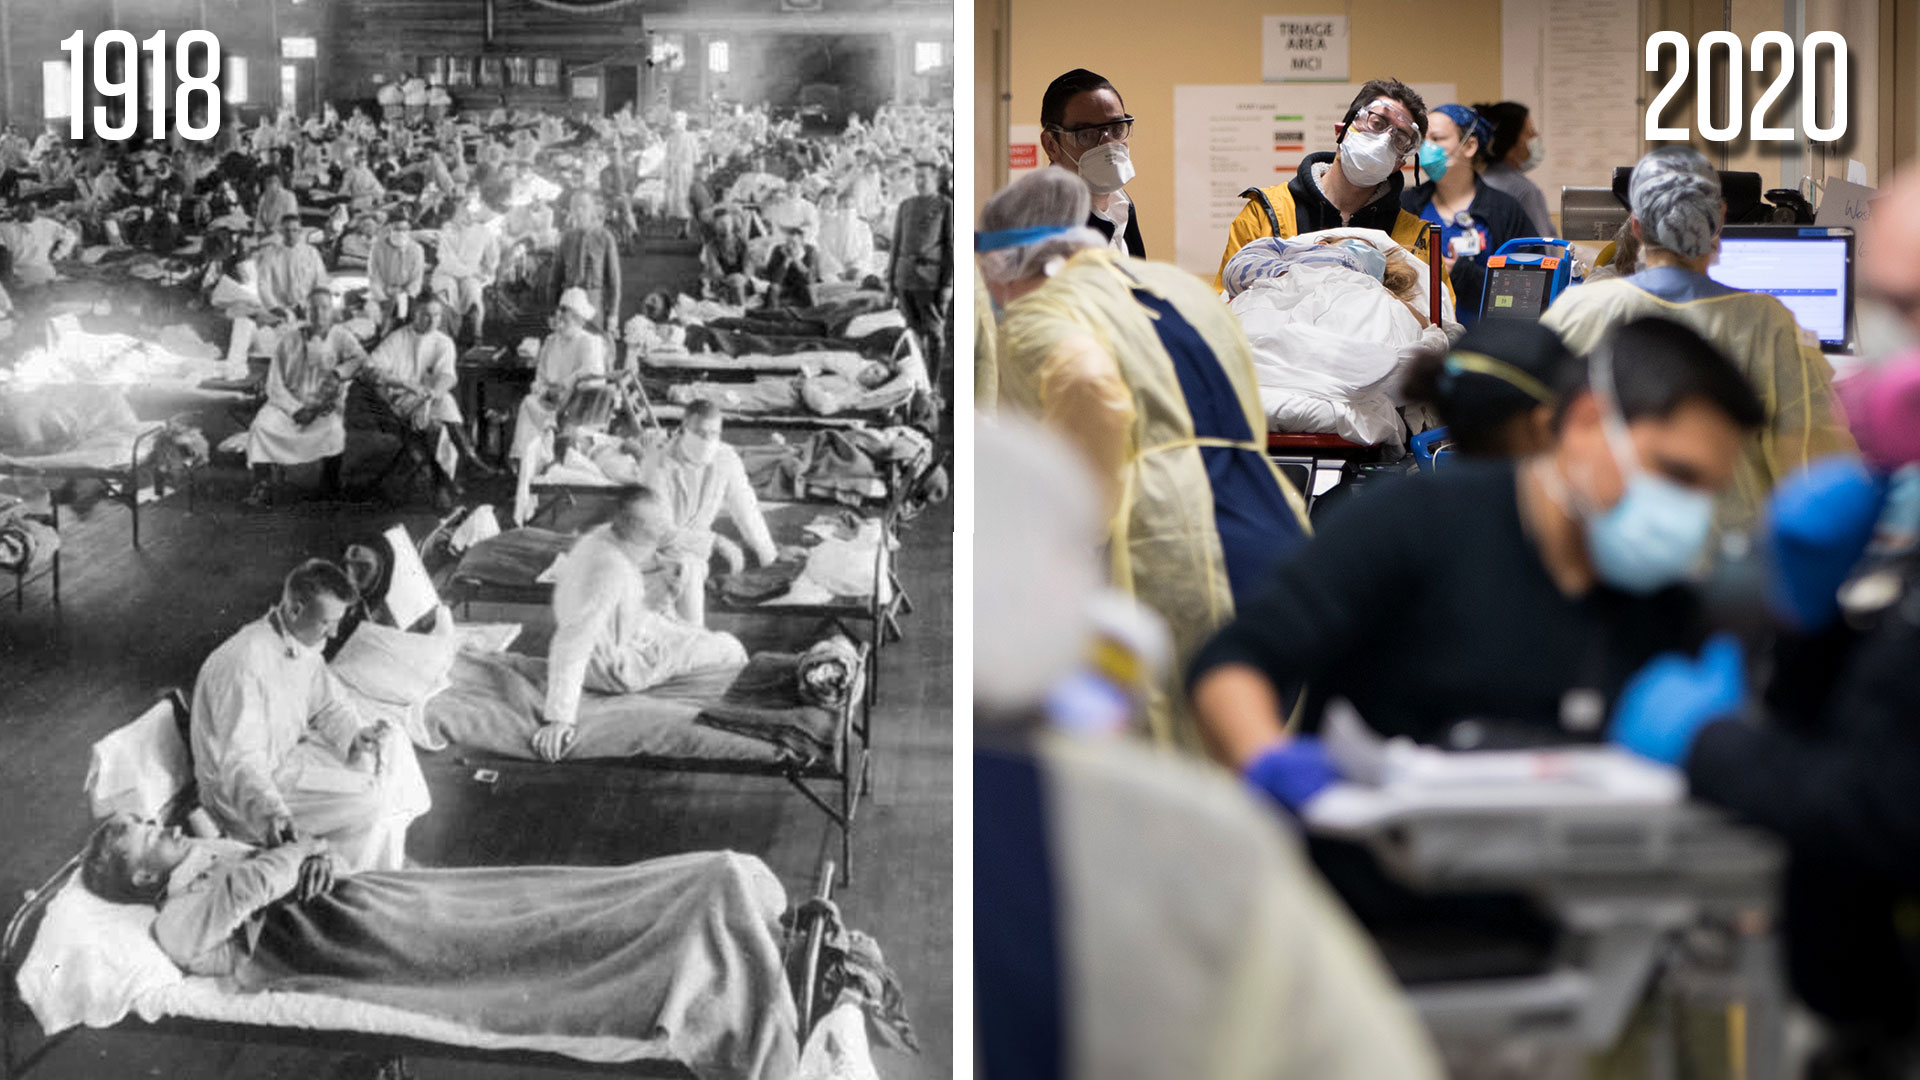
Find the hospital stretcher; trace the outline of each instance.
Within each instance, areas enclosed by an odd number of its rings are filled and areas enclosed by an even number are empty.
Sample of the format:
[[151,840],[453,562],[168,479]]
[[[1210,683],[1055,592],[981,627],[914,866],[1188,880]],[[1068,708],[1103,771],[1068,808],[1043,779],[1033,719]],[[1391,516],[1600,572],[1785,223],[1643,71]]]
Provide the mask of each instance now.
[[[444,520],[420,546],[425,567],[442,583],[442,596],[465,614],[474,602],[545,606],[551,602],[552,584],[538,580],[578,537],[541,528],[517,528],[485,541],[455,558],[445,542],[464,514],[458,511]],[[706,610],[711,615],[757,616],[824,621],[873,649],[866,692],[869,705],[878,701],[877,671],[885,647],[905,636],[900,620],[915,608],[902,583],[896,565],[899,505],[878,516],[881,540],[875,546],[871,584],[862,596],[837,596],[828,601],[809,603],[741,602],[710,594]],[[820,504],[792,503],[764,506],[768,525],[776,544],[789,545],[803,541],[805,525],[824,509]]]
[[[699,1075],[687,1061],[637,1055],[639,1044],[604,1045],[610,1040],[568,1040],[557,1037],[509,1036],[389,1008],[355,1008],[355,1003],[316,994],[281,992],[239,993],[208,977],[182,977],[169,985],[144,989],[135,1000],[135,1017],[97,1026],[229,1043],[267,1043],[377,1056],[396,1063],[409,1057],[510,1065],[518,1069],[632,1076],[690,1078]],[[26,898],[8,922],[0,946],[0,1080],[20,1079],[72,1032],[45,1035],[23,997],[19,975],[50,908],[66,890],[80,890],[79,874],[83,853],[76,853]],[[830,984],[822,956],[828,930],[821,905],[792,905],[793,921],[781,946],[794,988],[781,981],[777,992],[794,994],[798,1042],[802,1046],[831,1003],[822,999]],[[173,787],[159,819],[180,824],[194,805],[191,764],[187,758],[189,711],[184,696],[173,690],[137,722],[171,718],[180,740],[172,763],[155,763],[156,779]],[[829,900],[835,868],[829,858],[820,867],[815,898]]]
[[[1363,844],[1393,878],[1422,894],[1509,892],[1529,896],[1563,927],[1563,939],[1547,972],[1410,985],[1410,998],[1449,1055],[1517,1043],[1573,1057],[1615,1046],[1632,1013],[1664,977],[1717,987],[1750,1079],[1782,1078],[1784,987],[1768,925],[1778,900],[1783,857],[1778,844],[1720,812],[1687,800],[1682,775],[1609,746],[1456,754],[1406,747],[1419,763],[1383,779],[1379,766],[1354,765],[1352,750],[1336,751],[1331,734],[1329,745],[1346,774],[1371,777],[1333,786],[1305,806],[1303,820],[1312,835]],[[1683,942],[1704,933],[1724,935],[1735,971],[1708,975],[1691,966]],[[1672,1062],[1674,1046],[1654,1047]]]

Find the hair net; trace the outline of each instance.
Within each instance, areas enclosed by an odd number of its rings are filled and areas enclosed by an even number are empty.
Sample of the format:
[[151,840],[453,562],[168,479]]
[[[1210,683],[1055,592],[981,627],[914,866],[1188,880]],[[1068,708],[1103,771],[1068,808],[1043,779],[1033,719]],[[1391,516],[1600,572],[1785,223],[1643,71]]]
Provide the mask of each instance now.
[[974,691],[978,716],[1037,707],[1056,683],[1071,674],[1088,654],[1094,628],[1089,605],[1100,589],[1100,501],[1095,479],[1074,451],[1058,437],[1031,422],[1006,417],[997,424],[976,424],[974,544]]
[[1649,152],[1637,164],[1631,176],[1629,198],[1634,217],[1640,221],[1644,241],[1693,259],[1711,253],[1723,220],[1722,191],[1717,173],[1703,155],[1689,147],[1666,147]]
[[985,233],[1040,227],[1057,227],[1069,230],[1027,245],[980,253],[978,260],[983,274],[988,280],[1002,284],[1044,275],[1054,260],[1063,260],[1082,250],[1106,246],[1106,238],[1084,225],[1091,211],[1091,195],[1083,179],[1061,168],[1041,168],[1019,179],[991,197],[981,211],[978,232]]
[[1462,139],[1470,136],[1477,138],[1483,148],[1490,145],[1493,135],[1493,124],[1472,109],[1461,104],[1446,104],[1431,110],[1448,117],[1460,130]]
[[1371,244],[1359,240],[1345,241],[1335,244],[1320,244],[1311,240],[1265,237],[1248,242],[1230,259],[1220,277],[1229,296],[1235,296],[1259,281],[1279,276],[1299,266],[1312,265],[1335,265],[1366,274],[1378,280],[1384,277],[1386,257]]
[[1920,460],[1920,350],[1902,355],[1877,368],[1864,371],[1835,385],[1863,457],[1871,464],[1889,471]]

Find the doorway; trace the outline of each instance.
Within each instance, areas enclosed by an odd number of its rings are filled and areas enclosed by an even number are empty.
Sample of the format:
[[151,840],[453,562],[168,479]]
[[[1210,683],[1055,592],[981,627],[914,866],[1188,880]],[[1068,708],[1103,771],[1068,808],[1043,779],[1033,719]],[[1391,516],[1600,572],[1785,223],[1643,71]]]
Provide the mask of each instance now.
[[639,101],[639,72],[636,66],[609,66],[604,70],[605,84],[604,106],[607,116],[616,113],[625,105],[631,103],[637,114],[641,109]]

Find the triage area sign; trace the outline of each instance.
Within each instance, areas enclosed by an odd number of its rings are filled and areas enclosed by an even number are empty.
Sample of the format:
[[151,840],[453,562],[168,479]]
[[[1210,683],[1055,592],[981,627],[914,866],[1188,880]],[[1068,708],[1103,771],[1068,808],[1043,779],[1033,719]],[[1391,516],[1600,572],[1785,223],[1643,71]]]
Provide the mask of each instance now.
[[1266,82],[1311,81],[1346,82],[1349,77],[1350,28],[1348,16],[1263,15],[1263,78]]

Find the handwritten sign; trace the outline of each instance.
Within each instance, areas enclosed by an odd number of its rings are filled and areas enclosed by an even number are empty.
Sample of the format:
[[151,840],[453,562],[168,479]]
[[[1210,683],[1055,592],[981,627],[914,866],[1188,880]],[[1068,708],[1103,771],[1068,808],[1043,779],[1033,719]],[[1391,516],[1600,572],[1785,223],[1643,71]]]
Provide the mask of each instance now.
[[1843,180],[1831,179],[1825,184],[1822,202],[1816,214],[1816,224],[1820,226],[1841,226],[1861,229],[1871,214],[1871,201],[1879,194],[1875,189]]
[[1349,78],[1350,24],[1347,16],[1263,15],[1263,80],[1269,82],[1310,81],[1344,82]]

